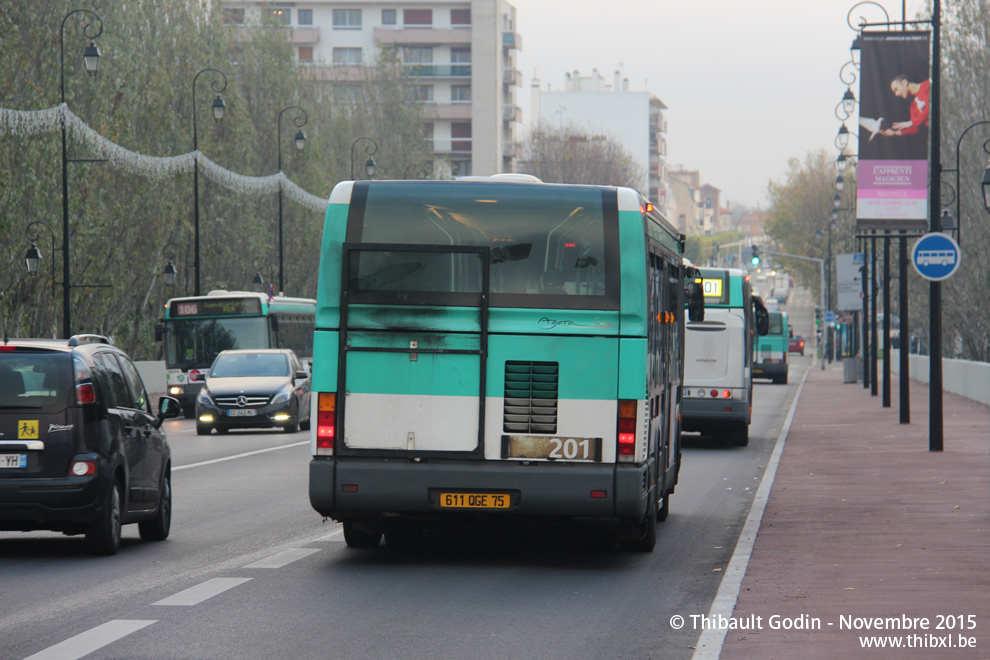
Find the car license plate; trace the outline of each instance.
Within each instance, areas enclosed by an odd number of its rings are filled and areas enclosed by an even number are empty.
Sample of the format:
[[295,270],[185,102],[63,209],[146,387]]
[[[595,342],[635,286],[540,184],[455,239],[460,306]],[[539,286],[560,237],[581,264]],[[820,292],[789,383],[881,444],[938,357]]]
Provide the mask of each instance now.
[[469,508],[492,509],[508,509],[510,505],[510,496],[506,494],[482,493],[459,493],[441,492],[439,495],[440,508]]
[[503,457],[515,459],[534,459],[580,461],[598,462],[602,461],[601,438],[575,438],[520,435],[505,436]]
[[0,468],[11,468],[15,469],[22,468],[26,468],[27,464],[27,454],[0,454]]
[[257,415],[257,411],[254,409],[232,409],[228,411],[228,416],[233,417],[248,417]]

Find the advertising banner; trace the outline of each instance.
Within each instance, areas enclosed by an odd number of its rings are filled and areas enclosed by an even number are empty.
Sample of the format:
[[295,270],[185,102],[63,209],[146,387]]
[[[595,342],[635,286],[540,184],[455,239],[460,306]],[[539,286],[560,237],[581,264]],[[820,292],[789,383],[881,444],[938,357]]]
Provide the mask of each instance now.
[[860,104],[857,183],[857,229],[926,230],[928,226],[928,179],[930,64],[929,32],[888,32],[865,32],[861,33]]
[[839,311],[857,311],[862,309],[863,298],[862,281],[862,270],[865,263],[865,253],[853,253],[835,255],[836,267],[837,301],[835,309]]

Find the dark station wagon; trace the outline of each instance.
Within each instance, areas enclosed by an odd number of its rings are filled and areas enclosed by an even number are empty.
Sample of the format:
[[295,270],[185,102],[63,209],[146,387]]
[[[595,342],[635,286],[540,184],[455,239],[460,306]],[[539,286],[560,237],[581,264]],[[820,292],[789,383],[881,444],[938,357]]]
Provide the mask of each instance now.
[[155,414],[138,371],[126,353],[98,335],[78,335],[66,340],[16,339],[0,341],[0,531],[52,530],[70,535],[84,534],[90,552],[111,556],[119,549],[122,524],[138,523],[141,539],[153,541],[165,540],[170,532],[172,502],[170,449],[161,426],[165,418],[178,416],[180,409],[177,399],[163,397]]

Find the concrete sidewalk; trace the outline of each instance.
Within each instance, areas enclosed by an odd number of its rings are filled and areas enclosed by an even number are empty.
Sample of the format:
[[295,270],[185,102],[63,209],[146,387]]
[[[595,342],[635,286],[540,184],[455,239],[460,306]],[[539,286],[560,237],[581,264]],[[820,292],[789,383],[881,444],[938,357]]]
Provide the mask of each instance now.
[[[886,408],[859,383],[843,384],[841,363],[809,372],[787,437],[732,618],[740,625],[750,623],[749,629],[730,629],[725,635],[720,658],[788,659],[803,658],[990,658],[990,407],[950,393],[944,395],[944,452],[928,451],[928,389],[924,384],[911,381],[911,425],[900,425],[896,376],[892,386],[892,408]],[[865,648],[861,637],[900,639],[901,649]],[[928,618],[927,628],[915,622],[911,629],[891,629],[893,617],[905,628],[905,618]],[[876,630],[876,617],[884,619],[887,630]],[[805,626],[797,629],[774,629],[774,624]],[[959,648],[975,639],[976,647]]]

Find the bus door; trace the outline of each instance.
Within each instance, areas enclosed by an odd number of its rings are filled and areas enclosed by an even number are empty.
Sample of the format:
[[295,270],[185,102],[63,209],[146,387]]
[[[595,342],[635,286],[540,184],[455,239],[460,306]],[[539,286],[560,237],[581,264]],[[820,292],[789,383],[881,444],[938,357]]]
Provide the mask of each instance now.
[[344,243],[338,384],[337,414],[338,456],[361,455],[416,457],[483,457],[488,327],[489,247]]

